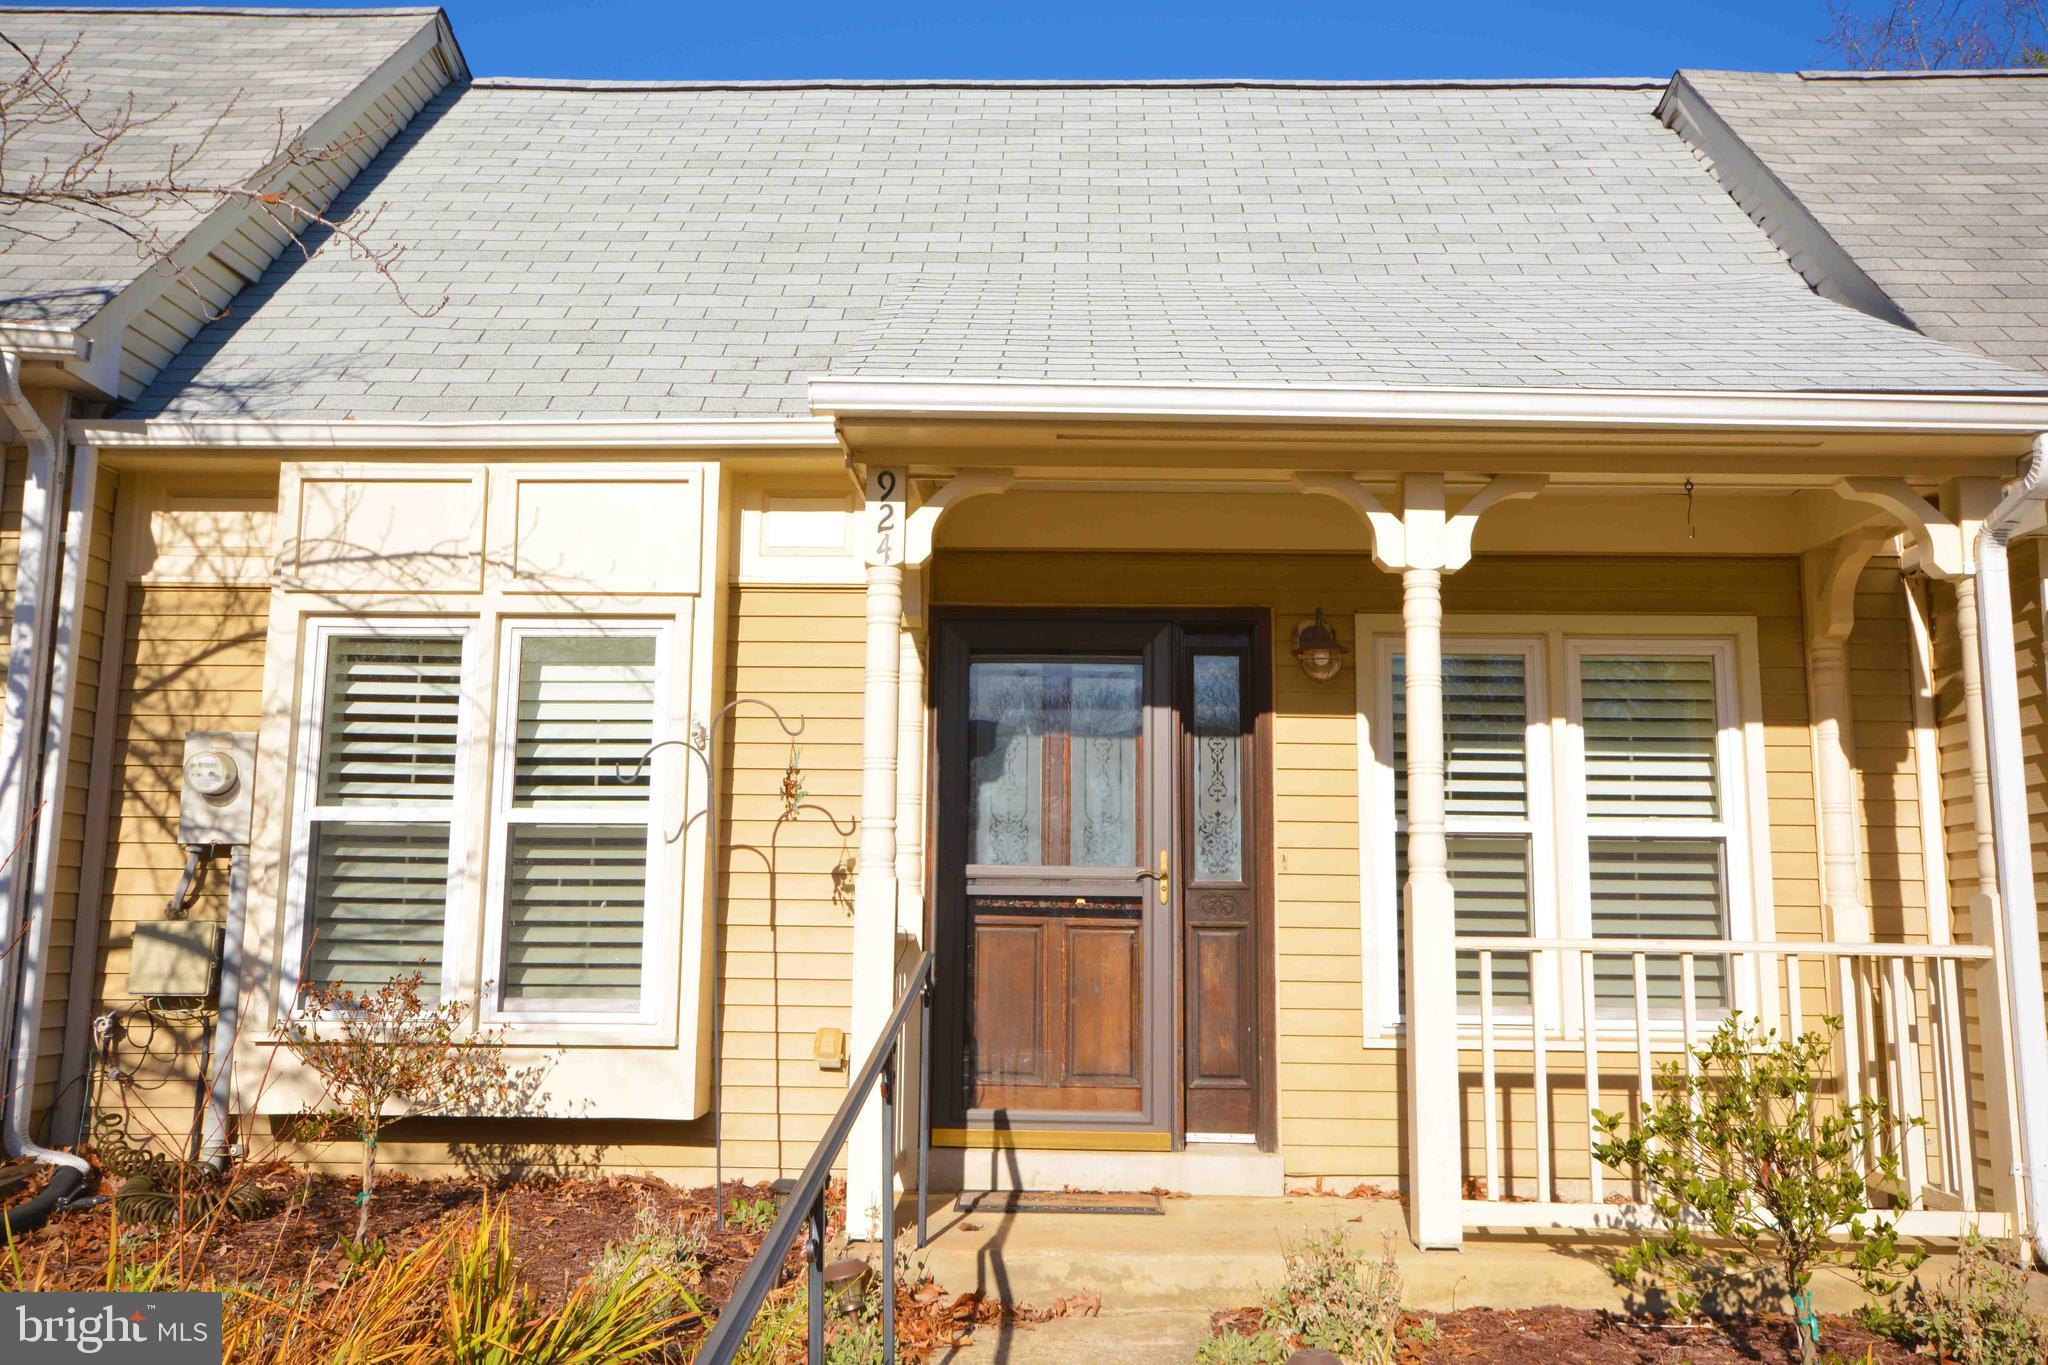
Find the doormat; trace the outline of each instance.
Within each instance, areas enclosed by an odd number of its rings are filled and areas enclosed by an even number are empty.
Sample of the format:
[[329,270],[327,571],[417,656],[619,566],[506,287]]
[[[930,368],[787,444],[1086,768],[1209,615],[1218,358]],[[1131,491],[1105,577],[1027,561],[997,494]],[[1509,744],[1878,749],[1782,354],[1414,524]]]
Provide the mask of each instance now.
[[1147,1193],[1120,1193],[1061,1191],[986,1191],[982,1192],[963,1192],[956,1202],[954,1210],[965,1213],[1001,1214],[1016,1213],[1065,1213],[1131,1215],[1164,1215],[1159,1196]]

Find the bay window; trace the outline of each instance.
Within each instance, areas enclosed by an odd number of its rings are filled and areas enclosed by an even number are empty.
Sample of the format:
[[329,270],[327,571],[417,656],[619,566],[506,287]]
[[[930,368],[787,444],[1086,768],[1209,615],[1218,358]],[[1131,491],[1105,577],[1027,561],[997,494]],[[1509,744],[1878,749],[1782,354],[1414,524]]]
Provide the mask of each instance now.
[[368,991],[407,971],[422,974],[428,999],[478,993],[486,1022],[637,1027],[657,1020],[676,936],[656,912],[680,898],[671,786],[681,760],[638,762],[658,741],[681,737],[670,685],[671,622],[500,622],[494,667],[482,640],[493,633],[484,622],[318,621],[310,624],[307,674],[300,707],[299,776],[294,808],[287,944],[297,944],[297,970],[287,961],[284,1005],[295,1004],[300,979]]

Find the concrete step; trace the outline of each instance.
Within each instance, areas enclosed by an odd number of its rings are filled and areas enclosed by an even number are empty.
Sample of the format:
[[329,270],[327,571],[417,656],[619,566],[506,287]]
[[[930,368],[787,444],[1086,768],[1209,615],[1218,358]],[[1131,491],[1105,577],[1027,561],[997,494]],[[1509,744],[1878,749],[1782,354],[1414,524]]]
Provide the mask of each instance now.
[[1104,1309],[1099,1317],[1062,1319],[1035,1325],[977,1329],[969,1346],[937,1358],[942,1362],[955,1361],[962,1365],[1070,1365],[1078,1361],[1115,1361],[1117,1365],[1187,1365],[1210,1330],[1208,1312],[1182,1309]]

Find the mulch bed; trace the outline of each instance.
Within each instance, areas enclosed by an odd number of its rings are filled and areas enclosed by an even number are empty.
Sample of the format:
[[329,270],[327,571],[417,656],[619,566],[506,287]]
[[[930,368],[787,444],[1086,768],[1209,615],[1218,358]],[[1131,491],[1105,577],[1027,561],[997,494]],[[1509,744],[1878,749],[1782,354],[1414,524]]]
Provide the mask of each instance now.
[[[1499,1362],[1503,1365],[1795,1365],[1800,1360],[1788,1318],[1772,1316],[1722,1323],[1679,1323],[1628,1317],[1600,1310],[1544,1307],[1518,1310],[1475,1308],[1440,1314],[1406,1314],[1399,1358],[1404,1365],[1440,1362]],[[1926,1358],[1858,1328],[1848,1319],[1828,1318],[1823,1321],[1822,1358],[1832,1355],[1860,1365],[1867,1358],[1876,1365],[1927,1365]],[[1254,1333],[1260,1328],[1260,1309],[1242,1308],[1212,1315],[1216,1332]],[[1418,1341],[1412,1334],[1426,1323],[1435,1328],[1432,1340]]]
[[[490,1187],[471,1180],[421,1180],[394,1173],[380,1176],[371,1206],[370,1237],[383,1240],[391,1253],[402,1253],[423,1241],[445,1215],[479,1207],[486,1198],[509,1215],[522,1273],[546,1302],[559,1302],[595,1261],[606,1244],[631,1237],[638,1208],[647,1203],[664,1214],[711,1216],[711,1189],[680,1189],[650,1178],[624,1176],[601,1180],[537,1180]],[[354,1232],[356,1183],[337,1176],[311,1175],[281,1164],[243,1172],[242,1178],[271,1196],[272,1213],[250,1221],[218,1220],[208,1233],[203,1255],[215,1280],[252,1282],[297,1277],[314,1265],[316,1286],[329,1289],[343,1267],[336,1245]],[[32,1261],[48,1254],[52,1280],[64,1284],[105,1265],[110,1219],[104,1206],[56,1216],[22,1248]],[[706,1297],[722,1304],[760,1244],[764,1229],[741,1230],[729,1218],[725,1232],[711,1231],[703,1268]],[[135,1243],[128,1255],[154,1258],[168,1249],[159,1239],[172,1234],[124,1220],[121,1234]],[[736,1204],[777,1198],[769,1185],[733,1183],[726,1185],[728,1215]],[[103,1193],[119,1182],[109,1178],[100,1186]]]
[[[707,1223],[708,1243],[692,1293],[712,1312],[723,1307],[760,1246],[766,1226],[739,1227],[735,1212],[776,1205],[779,1197],[769,1184],[730,1182],[725,1186],[726,1230],[711,1227],[714,1192],[709,1187],[679,1188],[650,1177],[537,1179],[490,1186],[471,1180],[422,1180],[394,1173],[380,1176],[371,1206],[370,1237],[384,1241],[388,1254],[401,1254],[424,1241],[445,1216],[480,1207],[485,1198],[509,1217],[521,1274],[547,1304],[558,1304],[589,1270],[607,1244],[631,1238],[640,1209],[648,1206],[669,1218],[691,1217]],[[336,1289],[346,1265],[338,1245],[354,1233],[356,1181],[306,1172],[279,1164],[243,1170],[241,1177],[270,1196],[271,1212],[249,1221],[217,1220],[207,1231],[181,1234],[124,1219],[119,1225],[124,1262],[153,1261],[172,1249],[174,1236],[214,1282],[297,1284],[309,1273],[316,1293]],[[966,1344],[977,1327],[1003,1322],[1027,1325],[1055,1317],[1092,1315],[1100,1310],[1100,1298],[1082,1293],[1041,1308],[1002,1305],[977,1293],[951,1295],[928,1279],[899,1276],[897,1316],[901,1358],[915,1362]],[[24,1267],[52,1288],[94,1288],[103,1283],[113,1225],[105,1204],[59,1215],[19,1245]],[[47,1178],[41,1172],[0,1197],[0,1208],[30,1199]],[[836,1243],[844,1228],[841,1193],[836,1184],[828,1198],[829,1238]],[[783,1283],[793,1288],[803,1274],[800,1245],[784,1266]],[[99,1187],[105,1194],[120,1182],[109,1176]]]

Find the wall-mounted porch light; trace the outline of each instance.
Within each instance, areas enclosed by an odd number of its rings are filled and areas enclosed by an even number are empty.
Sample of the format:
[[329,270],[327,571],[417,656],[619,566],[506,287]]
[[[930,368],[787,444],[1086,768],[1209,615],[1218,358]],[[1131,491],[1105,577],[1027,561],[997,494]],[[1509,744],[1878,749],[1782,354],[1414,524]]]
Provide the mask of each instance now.
[[1319,606],[1313,620],[1298,623],[1293,635],[1293,653],[1307,677],[1318,682],[1326,682],[1336,677],[1341,670],[1346,649],[1338,640],[1334,631],[1325,620],[1323,611]]

